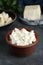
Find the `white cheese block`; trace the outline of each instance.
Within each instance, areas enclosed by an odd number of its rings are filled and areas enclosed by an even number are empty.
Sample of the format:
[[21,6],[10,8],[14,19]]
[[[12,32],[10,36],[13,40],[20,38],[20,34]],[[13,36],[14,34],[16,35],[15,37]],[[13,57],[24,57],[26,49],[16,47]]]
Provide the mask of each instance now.
[[40,5],[32,5],[28,6],[25,6],[24,13],[23,15],[25,19],[32,20],[39,20],[41,16],[41,10]]

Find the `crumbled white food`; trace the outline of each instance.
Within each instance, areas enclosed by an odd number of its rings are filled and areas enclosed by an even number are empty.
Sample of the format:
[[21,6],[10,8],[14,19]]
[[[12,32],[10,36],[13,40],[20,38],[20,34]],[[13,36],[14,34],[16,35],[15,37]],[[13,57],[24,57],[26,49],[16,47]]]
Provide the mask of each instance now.
[[15,41],[12,35],[10,35],[10,37],[12,41],[13,44],[15,44]]
[[9,15],[7,13],[3,12],[2,11],[2,15],[5,21],[7,21],[9,17]]
[[28,45],[33,43],[31,42],[35,42],[36,40],[36,39],[35,35],[34,30],[28,31],[27,30],[23,28],[20,30],[16,28],[15,28],[10,35],[10,37],[12,44],[16,44],[18,46],[23,46]]
[[9,16],[9,14],[5,12],[1,12],[3,13],[0,13],[0,26],[8,24],[14,20]]
[[4,20],[2,14],[0,14],[0,25],[3,25],[4,24]]
[[12,22],[12,18],[10,16],[7,20],[7,23],[11,23]]

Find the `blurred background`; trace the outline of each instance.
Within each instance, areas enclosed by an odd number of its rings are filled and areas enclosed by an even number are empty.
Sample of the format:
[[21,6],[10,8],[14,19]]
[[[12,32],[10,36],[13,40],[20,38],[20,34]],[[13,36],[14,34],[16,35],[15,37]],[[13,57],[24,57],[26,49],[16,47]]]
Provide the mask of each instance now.
[[21,13],[23,11],[24,7],[24,6],[29,5],[33,5],[38,4],[42,7],[41,8],[43,12],[43,0],[0,0],[0,10],[5,10],[15,12],[17,12]]

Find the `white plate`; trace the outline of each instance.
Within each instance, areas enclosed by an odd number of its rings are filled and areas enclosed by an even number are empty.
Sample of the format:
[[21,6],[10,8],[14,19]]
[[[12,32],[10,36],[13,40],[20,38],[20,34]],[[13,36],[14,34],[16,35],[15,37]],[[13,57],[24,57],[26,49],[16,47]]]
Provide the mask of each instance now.
[[40,20],[29,20],[25,19],[21,16],[19,16],[19,19],[25,23],[29,25],[43,25],[43,16],[42,14]]

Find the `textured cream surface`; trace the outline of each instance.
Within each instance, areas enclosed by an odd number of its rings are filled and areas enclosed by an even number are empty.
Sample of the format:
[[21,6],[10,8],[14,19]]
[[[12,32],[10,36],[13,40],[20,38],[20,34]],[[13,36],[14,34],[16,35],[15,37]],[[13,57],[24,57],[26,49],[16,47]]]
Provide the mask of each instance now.
[[12,32],[10,36],[10,37],[12,44],[16,44],[18,46],[23,46],[31,44],[33,44],[31,43],[36,41],[36,39],[35,35],[34,30],[28,31],[25,29],[24,28],[20,30],[16,28],[12,31]]
[[32,20],[36,20],[40,19],[41,15],[41,10],[40,5],[31,5],[29,6],[25,6],[24,13],[23,15],[25,19]]

